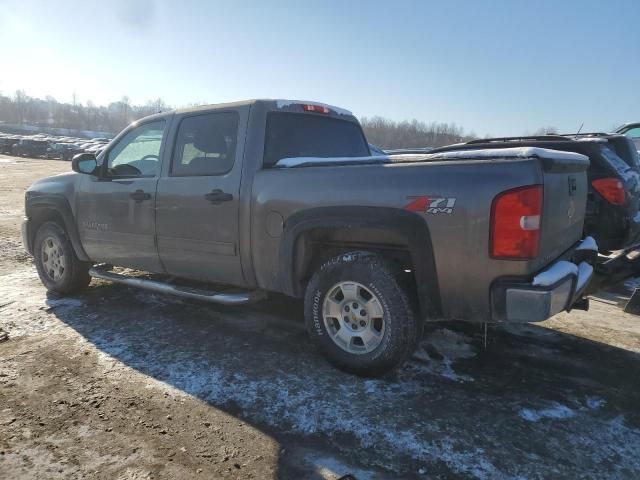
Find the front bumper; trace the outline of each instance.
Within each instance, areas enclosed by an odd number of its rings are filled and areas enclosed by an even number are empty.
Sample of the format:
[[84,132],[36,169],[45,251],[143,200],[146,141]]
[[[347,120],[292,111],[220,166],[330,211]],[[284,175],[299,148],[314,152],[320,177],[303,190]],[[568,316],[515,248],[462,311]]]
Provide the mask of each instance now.
[[491,290],[492,300],[492,316],[494,321],[509,322],[536,322],[543,321],[563,311],[569,311],[582,297],[594,274],[593,266],[597,257],[597,246],[590,236],[578,244],[561,258],[539,273],[529,282],[505,279],[494,283]]
[[29,219],[25,217],[23,220],[21,227],[22,240],[23,246],[27,253],[33,255],[32,247],[30,244],[29,239],[31,238],[30,231],[30,223]]

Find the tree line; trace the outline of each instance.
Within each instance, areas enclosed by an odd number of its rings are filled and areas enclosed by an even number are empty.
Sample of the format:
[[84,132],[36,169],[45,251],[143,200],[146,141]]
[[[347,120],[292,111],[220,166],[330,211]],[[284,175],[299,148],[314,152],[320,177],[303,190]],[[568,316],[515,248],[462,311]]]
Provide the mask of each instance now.
[[371,118],[362,118],[361,123],[366,136],[369,142],[385,149],[406,148],[437,147],[468,141],[477,138],[472,132],[467,134],[464,129],[453,123],[425,122],[416,120],[399,122],[376,116]]
[[99,106],[88,100],[85,104],[76,101],[75,94],[71,103],[59,102],[49,95],[43,99],[28,96],[23,90],[19,90],[11,97],[0,94],[0,121],[8,124],[27,125],[48,128],[61,128],[79,131],[86,130],[117,133],[133,121],[148,115],[171,109],[160,97],[143,105],[134,105],[126,95],[118,101],[112,102],[105,106]]
[[[141,105],[133,104],[127,96],[106,105],[95,105],[91,100],[83,104],[78,102],[75,95],[71,102],[59,102],[49,95],[43,99],[28,96],[23,90],[17,90],[13,96],[0,95],[0,121],[7,124],[26,125],[48,128],[60,128],[81,131],[85,130],[105,132],[116,134],[133,121],[148,115],[165,111],[172,108],[160,98]],[[398,122],[378,116],[361,119],[362,126],[369,142],[386,149],[403,148],[435,147],[468,141],[477,138],[473,132],[466,133],[464,129],[453,123],[427,122],[415,120]],[[548,131],[554,131],[553,127],[547,127],[536,132],[538,134]]]

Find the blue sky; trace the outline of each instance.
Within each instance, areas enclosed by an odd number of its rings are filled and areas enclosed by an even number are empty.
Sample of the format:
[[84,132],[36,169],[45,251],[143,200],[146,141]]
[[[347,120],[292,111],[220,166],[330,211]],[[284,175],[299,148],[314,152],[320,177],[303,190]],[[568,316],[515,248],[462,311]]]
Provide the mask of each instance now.
[[198,1],[126,0],[77,2],[66,0],[46,1],[0,0],[0,92],[9,96],[19,87],[33,96],[51,95],[62,101],[70,101],[74,90],[81,102],[107,103],[128,95],[135,104],[159,97],[175,107],[195,102],[215,103],[256,97],[310,99],[342,106],[361,116],[381,115],[389,118],[452,122],[478,134],[506,135],[526,133],[548,125],[574,132],[584,121],[586,130],[607,130],[620,123],[640,120],[640,0],[612,1],[375,1]]

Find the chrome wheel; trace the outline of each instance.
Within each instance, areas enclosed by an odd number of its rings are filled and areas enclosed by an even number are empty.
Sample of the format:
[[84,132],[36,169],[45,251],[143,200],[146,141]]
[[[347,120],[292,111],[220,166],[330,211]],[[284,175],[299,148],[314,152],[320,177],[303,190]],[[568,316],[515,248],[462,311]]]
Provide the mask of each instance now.
[[42,243],[41,252],[42,266],[45,273],[50,279],[57,282],[63,277],[66,267],[66,261],[62,247],[59,241],[55,237],[47,236]]
[[380,301],[369,289],[360,283],[344,281],[334,285],[329,291],[324,300],[322,313],[326,329],[334,343],[344,351],[354,354],[362,354],[371,352],[380,344],[384,336],[385,327],[384,310]]

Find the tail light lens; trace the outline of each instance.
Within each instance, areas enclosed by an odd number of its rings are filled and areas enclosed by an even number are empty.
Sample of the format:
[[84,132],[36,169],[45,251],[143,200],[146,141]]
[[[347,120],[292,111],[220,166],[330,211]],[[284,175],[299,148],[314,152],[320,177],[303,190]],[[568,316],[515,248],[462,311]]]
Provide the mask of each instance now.
[[600,178],[592,181],[592,185],[595,190],[610,203],[614,205],[623,205],[625,201],[625,193],[623,184],[618,178]]
[[533,185],[509,190],[501,193],[494,198],[491,211],[491,223],[490,254],[492,258],[513,259],[529,259],[538,256],[543,197],[543,187],[539,185]]
[[303,107],[304,111],[317,113],[328,114],[330,113],[330,109],[328,107],[320,105],[310,104],[304,104]]

